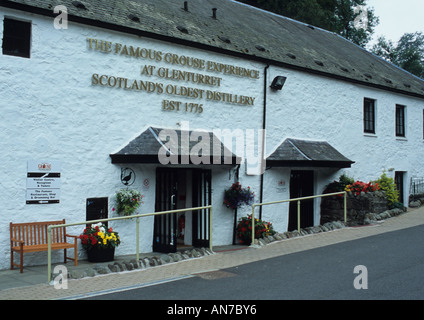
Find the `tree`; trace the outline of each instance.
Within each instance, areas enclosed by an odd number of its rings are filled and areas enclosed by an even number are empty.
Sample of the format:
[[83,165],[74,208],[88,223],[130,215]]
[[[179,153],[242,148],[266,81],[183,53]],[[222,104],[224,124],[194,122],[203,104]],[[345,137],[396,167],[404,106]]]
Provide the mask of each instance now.
[[421,32],[417,32],[413,33],[405,33],[396,44],[384,37],[379,37],[376,44],[372,47],[371,51],[375,54],[411,73],[419,77],[424,78],[424,34]]
[[374,10],[366,7],[366,0],[336,0],[337,3],[335,7],[335,17],[334,15],[335,25],[333,30],[329,30],[335,32],[347,39],[363,47],[370,41],[375,28],[378,25],[379,21],[378,17],[374,15]]
[[366,0],[238,0],[238,1],[300,21],[338,34],[363,47],[369,42],[374,31],[375,26],[378,24],[378,17],[375,16],[373,9],[366,9]]

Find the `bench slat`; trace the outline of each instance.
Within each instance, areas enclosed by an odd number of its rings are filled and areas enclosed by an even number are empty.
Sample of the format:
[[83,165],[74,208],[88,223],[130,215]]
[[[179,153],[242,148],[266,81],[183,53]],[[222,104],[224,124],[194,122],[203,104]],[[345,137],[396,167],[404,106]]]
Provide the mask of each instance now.
[[[48,249],[48,244],[41,244],[39,245],[23,246],[23,252],[32,252],[47,251]],[[51,250],[65,249],[74,247],[74,244],[70,243],[55,243],[51,245]],[[20,251],[22,247],[16,246],[11,248],[14,251]]]

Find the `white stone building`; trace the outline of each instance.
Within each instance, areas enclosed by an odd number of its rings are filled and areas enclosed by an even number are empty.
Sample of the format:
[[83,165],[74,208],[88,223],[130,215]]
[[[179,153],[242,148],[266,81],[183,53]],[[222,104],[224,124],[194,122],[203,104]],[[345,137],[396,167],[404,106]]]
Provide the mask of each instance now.
[[[254,190],[258,202],[281,200],[307,194],[321,194],[325,186],[343,173],[363,181],[377,179],[384,170],[403,186],[402,198],[407,202],[410,178],[424,176],[420,160],[424,157],[423,138],[424,81],[390,64],[332,33],[229,0],[189,1],[151,0],[59,0],[5,0],[0,2],[2,49],[0,60],[2,165],[1,169],[0,270],[10,266],[9,223],[57,220],[65,218],[67,222],[78,222],[95,217],[115,217],[115,191],[126,187],[120,180],[131,173],[131,188],[142,191],[144,203],[137,212],[142,213],[212,204],[213,245],[232,244],[235,212],[223,206],[224,191],[236,181]],[[186,212],[184,242],[164,235],[178,233],[178,222],[174,222],[171,232],[157,226],[165,223],[150,217],[141,219],[140,252],[175,250],[177,244],[207,246],[209,237],[202,229],[207,225],[204,214]],[[291,226],[289,205],[263,208],[261,215],[264,220],[271,221],[277,231],[284,232]],[[129,221],[110,222],[121,235],[123,243],[117,250],[118,254],[135,253],[135,222]],[[319,199],[304,215],[304,225],[320,224]],[[45,264],[46,253],[25,254],[25,264]],[[267,158],[264,174],[257,159],[262,157],[261,132],[267,137],[264,153]],[[171,148],[172,131],[179,137],[177,149]],[[35,180],[44,176],[43,172],[54,172],[40,185]],[[251,212],[248,206],[238,210],[238,218]],[[201,149],[201,157],[189,156],[184,148],[196,154]],[[158,154],[165,149],[162,160],[169,160],[171,164],[163,164]],[[82,233],[83,226],[68,231],[74,234]],[[53,256],[55,261],[62,260],[62,251]],[[229,159],[220,156],[229,150],[233,153]]]

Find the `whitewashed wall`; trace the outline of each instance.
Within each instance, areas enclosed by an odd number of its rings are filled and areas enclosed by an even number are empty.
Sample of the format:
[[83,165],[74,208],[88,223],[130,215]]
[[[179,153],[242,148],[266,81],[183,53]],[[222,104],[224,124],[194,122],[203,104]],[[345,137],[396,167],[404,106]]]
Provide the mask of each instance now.
[[[404,199],[408,198],[410,177],[423,177],[424,169],[420,162],[424,155],[423,124],[424,101],[419,99],[389,92],[286,69],[274,67],[269,70],[268,83],[277,75],[287,76],[287,79],[282,91],[273,92],[269,89],[267,103],[267,154],[269,155],[287,138],[293,138],[309,140],[327,141],[344,155],[355,162],[350,169],[315,169],[315,194],[321,194],[327,184],[333,180],[337,180],[342,173],[361,181],[369,181],[378,179],[384,171],[393,178],[395,171],[404,171]],[[289,198],[290,169],[274,168],[267,171],[265,175],[264,201],[271,201]],[[366,134],[363,130],[363,101],[365,97],[376,100],[376,135]],[[406,105],[406,138],[400,138],[395,136],[395,104]],[[275,209],[270,207],[265,209],[263,219],[276,216],[279,228],[286,228],[288,219],[286,211],[280,216],[272,211]],[[319,208],[320,200],[315,200],[315,224],[319,224]],[[282,179],[286,181],[287,188],[282,190],[277,187],[277,181]],[[312,168],[302,168],[307,170]]]
[[[262,111],[262,79],[250,79],[172,66],[164,62],[148,61],[90,50],[86,38],[95,38],[113,42],[199,58],[246,68],[263,70],[260,64],[177,45],[69,23],[68,30],[54,30],[52,19],[6,9],[0,13],[0,18],[7,17],[32,21],[31,59],[1,55],[0,60],[2,105],[1,132],[2,168],[0,172],[2,218],[0,222],[0,269],[8,268],[10,261],[9,222],[45,221],[66,218],[67,222],[85,221],[86,198],[97,197],[109,197],[109,215],[113,216],[112,211],[115,192],[123,186],[120,181],[121,166],[111,164],[110,154],[116,152],[148,127],[180,128],[179,124],[185,123],[191,129],[254,129],[261,127]],[[246,106],[153,93],[131,91],[91,85],[92,77],[94,73],[158,82],[219,91],[255,97],[254,106]],[[25,205],[27,160],[58,160],[62,163],[60,204]],[[214,244],[230,243],[233,235],[228,231],[234,221],[230,210],[221,205],[223,200],[223,190],[231,185],[234,175],[229,179],[229,166],[214,169],[213,186],[214,219]],[[221,87],[210,87],[140,75],[145,64],[218,76],[222,78]],[[142,181],[146,178],[150,180],[150,189],[143,191],[144,203],[138,213],[154,212],[155,188],[155,166],[127,165],[136,171],[137,179],[133,187],[142,189]],[[119,246],[117,254],[134,253],[135,221],[122,221],[112,223],[120,233],[125,245]],[[199,114],[161,110],[163,99],[169,99],[203,104],[203,113]],[[150,252],[152,246],[153,218],[146,218],[142,220],[141,251]],[[24,260],[26,264],[46,263],[45,253],[26,254]],[[74,234],[82,233],[82,227],[69,230]],[[62,251],[52,257],[59,262],[62,258]],[[248,179],[253,182],[259,181],[258,177]],[[0,23],[0,34],[2,34],[3,23]],[[258,183],[251,188],[259,189]]]
[[[4,8],[0,15],[2,21],[4,16],[32,21],[32,46],[30,59],[0,55],[0,82],[2,115],[0,147],[2,151],[0,207],[0,269],[7,269],[10,263],[9,222],[45,221],[66,218],[67,222],[85,221],[87,197],[109,197],[109,216],[115,216],[112,212],[115,191],[123,187],[120,181],[121,166],[111,164],[109,154],[117,151],[150,126],[178,129],[185,120],[192,129],[212,130],[217,129],[261,129],[263,105],[263,72],[265,65],[192,48],[70,23],[67,30],[53,29],[53,20]],[[364,181],[377,178],[383,170],[407,171],[406,179],[424,174],[420,161],[423,157],[422,114],[424,106],[421,100],[286,69],[271,66],[268,71],[268,84],[279,74],[288,78],[282,91],[267,93],[267,155],[287,138],[325,140],[346,156],[356,162],[351,169],[344,170],[348,175]],[[149,61],[90,50],[86,38],[93,38],[184,55],[261,71],[259,79],[250,79],[218,74],[222,79],[222,86],[211,88],[219,91],[255,97],[254,106],[240,106],[218,102],[95,86],[90,83],[94,73],[169,84],[173,81],[140,75],[145,64],[188,71],[202,72],[168,65],[164,62]],[[62,163],[60,204],[25,205],[27,160],[58,160]],[[223,206],[223,192],[234,180],[234,169],[228,166],[213,167],[212,181],[214,213],[213,228],[213,245],[219,245],[232,243],[233,212]],[[125,165],[136,171],[137,179],[133,187],[142,190],[144,203],[138,213],[154,212],[156,165]],[[264,174],[264,201],[289,199],[290,169],[273,168]],[[129,254],[135,251],[135,221],[119,221],[111,224],[120,234],[123,242],[116,254]],[[373,136],[363,134],[363,97],[377,99],[377,134]],[[164,99],[203,103],[203,114],[160,110]],[[286,231],[288,219],[288,205],[281,205],[279,209],[265,208],[263,218],[273,222],[277,231]],[[407,105],[407,139],[396,139],[394,132],[395,103]],[[144,218],[141,223],[141,252],[149,252],[152,248],[153,218]],[[344,172],[331,169],[318,169],[315,178],[315,193],[321,193],[325,185]],[[243,186],[250,186],[259,198],[260,176],[247,175],[244,163],[240,166],[240,181]],[[46,253],[24,255],[25,264],[45,264]],[[283,190],[276,187],[277,180],[285,179],[287,187]],[[238,211],[238,217],[250,214],[250,207],[245,207]],[[62,251],[54,254],[54,261],[62,260]],[[81,234],[82,227],[69,230],[72,234]],[[148,178],[151,186],[143,189],[142,182]],[[319,223],[319,212],[315,211],[315,223]],[[184,84],[190,87],[208,88],[192,84]],[[4,26],[0,22],[0,35]],[[80,259],[85,256],[80,249]]]

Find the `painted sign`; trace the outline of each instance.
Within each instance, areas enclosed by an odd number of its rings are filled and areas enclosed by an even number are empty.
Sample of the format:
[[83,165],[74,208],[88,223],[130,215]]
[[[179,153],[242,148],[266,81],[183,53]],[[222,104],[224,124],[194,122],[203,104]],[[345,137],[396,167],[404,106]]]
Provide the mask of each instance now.
[[26,204],[41,204],[60,203],[60,189],[61,183],[60,179],[61,175],[61,161],[39,161],[29,160],[27,164],[27,173],[26,196]]

